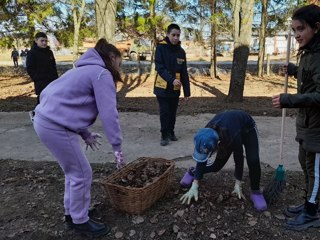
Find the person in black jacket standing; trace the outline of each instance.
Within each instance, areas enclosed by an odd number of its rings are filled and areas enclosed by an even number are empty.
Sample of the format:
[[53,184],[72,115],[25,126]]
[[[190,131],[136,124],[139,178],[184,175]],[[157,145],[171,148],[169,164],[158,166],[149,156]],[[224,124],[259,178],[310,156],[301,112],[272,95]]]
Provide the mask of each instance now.
[[31,50],[27,52],[26,66],[28,74],[31,78],[34,83],[35,88],[35,92],[37,96],[37,106],[39,103],[39,97],[44,88],[50,83],[54,80],[58,78],[58,74],[57,72],[55,59],[53,53],[50,49],[48,45],[48,39],[46,34],[42,32],[38,32],[35,36],[35,40]]
[[178,106],[181,86],[182,85],[186,102],[190,96],[190,85],[186,61],[186,54],[181,46],[180,37],[181,30],[177,24],[170,24],[167,29],[166,38],[157,45],[155,56],[155,67],[157,72],[154,87],[154,93],[157,97],[160,111],[161,135],[160,145],[164,146],[168,145],[169,141],[178,141],[174,131],[176,119],[176,114]]
[[284,67],[284,72],[297,78],[297,94],[282,93],[272,97],[272,103],[275,108],[297,108],[298,112],[296,118],[296,140],[299,144],[298,159],[304,174],[304,185],[306,189],[305,202],[296,206],[290,206],[285,210],[285,214],[289,217],[295,218],[287,220],[285,227],[290,230],[301,231],[311,227],[316,228],[320,228],[320,216],[319,212],[320,190],[320,97],[320,7],[314,4],[311,4],[298,9],[293,13],[291,26],[296,40],[299,44],[299,65],[297,66],[291,63]]

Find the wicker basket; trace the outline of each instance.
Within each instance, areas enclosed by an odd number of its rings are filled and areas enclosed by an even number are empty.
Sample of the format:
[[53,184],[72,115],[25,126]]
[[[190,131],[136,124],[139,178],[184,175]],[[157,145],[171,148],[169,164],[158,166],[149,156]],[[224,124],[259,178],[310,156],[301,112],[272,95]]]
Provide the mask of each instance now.
[[[147,209],[161,197],[163,196],[167,189],[174,171],[174,161],[165,159],[157,158],[152,158],[142,157],[130,163],[121,169],[116,171],[105,179],[103,183],[106,192],[113,207],[118,210],[133,214],[139,214]],[[146,186],[141,188],[129,187],[121,186],[115,182],[125,176],[131,171],[137,169],[145,164],[151,161],[155,161],[158,163],[169,166],[163,174],[158,177],[155,181]]]

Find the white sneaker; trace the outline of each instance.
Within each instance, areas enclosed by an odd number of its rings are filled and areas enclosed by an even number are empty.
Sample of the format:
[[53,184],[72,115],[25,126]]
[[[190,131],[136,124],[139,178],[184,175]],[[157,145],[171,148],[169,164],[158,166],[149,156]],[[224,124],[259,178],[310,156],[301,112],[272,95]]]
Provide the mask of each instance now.
[[28,112],[29,114],[29,116],[32,123],[33,121],[33,120],[35,113],[34,110]]

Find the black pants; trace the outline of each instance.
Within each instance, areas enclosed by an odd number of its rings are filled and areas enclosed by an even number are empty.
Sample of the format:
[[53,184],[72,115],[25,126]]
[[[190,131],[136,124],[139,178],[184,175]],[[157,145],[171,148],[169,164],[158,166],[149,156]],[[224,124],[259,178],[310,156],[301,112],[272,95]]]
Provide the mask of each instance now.
[[161,130],[162,138],[166,138],[170,136],[169,135],[174,133],[175,124],[176,120],[176,114],[178,106],[179,101],[179,97],[163,97],[157,96],[157,99],[159,104],[160,118]]
[[14,67],[18,67],[18,59],[17,58],[13,58]]
[[[243,132],[236,137],[232,145],[238,146],[237,148],[233,147],[233,156],[237,167],[234,174],[236,179],[242,180],[244,160],[243,153],[243,145],[245,149],[247,163],[249,171],[250,182],[251,190],[256,191],[260,189],[260,185],[261,171],[259,153],[259,147],[257,131],[255,127],[254,127]],[[225,165],[228,160],[230,155],[222,159],[216,159],[212,165],[206,166],[206,163],[197,163],[197,170],[195,174],[196,179],[202,180],[203,174],[210,172],[217,172],[221,170]],[[199,173],[197,172],[199,168]]]
[[303,148],[301,144],[299,146],[299,161],[303,171],[304,172],[306,188],[307,192],[307,200],[312,203],[316,203],[319,201],[320,175],[320,153],[308,152]]

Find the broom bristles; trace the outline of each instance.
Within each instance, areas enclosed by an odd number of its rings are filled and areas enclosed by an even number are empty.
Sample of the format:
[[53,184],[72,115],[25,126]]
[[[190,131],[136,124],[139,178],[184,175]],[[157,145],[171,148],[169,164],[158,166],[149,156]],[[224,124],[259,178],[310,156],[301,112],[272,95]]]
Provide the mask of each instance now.
[[283,191],[285,189],[286,183],[285,179],[279,180],[278,180],[274,177],[272,181],[264,188],[263,193],[264,196],[267,203],[270,204],[275,203],[278,199],[280,195]]

